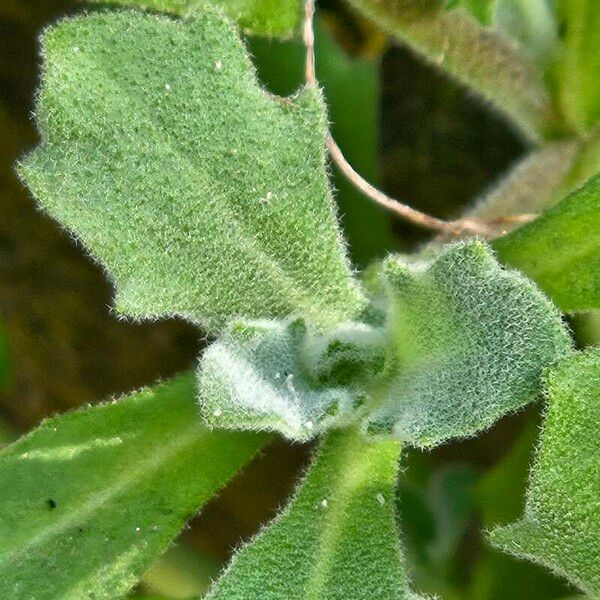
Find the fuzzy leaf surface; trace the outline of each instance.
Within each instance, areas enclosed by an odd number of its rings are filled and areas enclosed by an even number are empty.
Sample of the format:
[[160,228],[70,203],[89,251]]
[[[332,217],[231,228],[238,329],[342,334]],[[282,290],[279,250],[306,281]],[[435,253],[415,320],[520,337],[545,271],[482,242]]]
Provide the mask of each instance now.
[[598,437],[598,423],[600,419],[600,350],[593,350],[567,358],[552,370],[547,379],[548,407],[537,456],[532,470],[523,520],[497,529],[490,534],[493,544],[513,554],[533,560],[564,576],[592,598],[600,597],[600,457],[600,443]]
[[596,176],[579,189],[570,194],[536,220],[495,241],[494,247],[503,262],[522,271],[542,288],[563,311],[576,311],[600,308],[600,176]]
[[384,334],[376,328],[362,323],[347,323],[328,333],[310,331],[303,321],[264,321],[234,322],[203,354],[199,369],[200,405],[203,418],[211,425],[220,427],[279,431],[291,439],[306,440],[335,426],[347,425],[357,418],[365,407],[367,395],[361,384],[366,379],[374,377],[383,368],[386,350]]
[[300,313],[321,326],[348,319],[362,305],[361,293],[352,277],[337,223],[325,166],[325,110],[318,90],[305,89],[293,98],[277,99],[259,87],[247,52],[228,20],[209,8],[192,20],[183,21],[139,12],[99,13],[64,21],[44,35],[45,72],[36,114],[43,142],[21,165],[20,172],[44,209],[81,239],[91,253],[107,270],[116,285],[116,309],[135,318],[178,313],[217,332],[231,316],[260,318]]
[[484,26],[464,10],[447,10],[443,0],[348,0],[349,4],[374,21],[384,30],[397,38],[489,102],[508,117],[530,138],[538,139],[553,130],[556,119],[541,73],[532,58],[518,49],[500,33]]
[[410,591],[402,561],[394,518],[394,489],[400,445],[395,441],[369,442],[354,430],[332,432],[323,443],[310,470],[287,508],[252,542],[241,549],[233,559],[229,567],[208,596],[207,600],[332,600],[420,600]]
[[206,4],[210,4],[219,7],[242,27],[245,33],[251,34],[288,37],[299,27],[301,16],[301,6],[299,0],[87,0],[91,2],[136,7],[178,15],[192,16],[205,9]]
[[113,600],[124,596],[150,564],[176,537],[188,519],[241,467],[253,457],[266,438],[257,434],[210,431],[201,425],[196,408],[197,389],[192,375],[185,375],[151,389],[141,391],[114,402],[48,419],[37,429],[0,453],[0,487],[2,491],[2,512],[0,516],[0,597],[15,600],[79,600],[86,598]]
[[542,369],[570,351],[570,340],[558,312],[533,284],[517,272],[503,270],[484,243],[475,241],[450,246],[431,262],[422,262],[410,265],[394,255],[383,266],[384,284],[390,305],[389,325],[395,349],[395,374],[380,401],[380,407],[367,419],[367,430],[375,434],[393,434],[404,442],[420,446],[432,446],[454,436],[468,436],[492,425],[495,420],[533,400],[538,392]]

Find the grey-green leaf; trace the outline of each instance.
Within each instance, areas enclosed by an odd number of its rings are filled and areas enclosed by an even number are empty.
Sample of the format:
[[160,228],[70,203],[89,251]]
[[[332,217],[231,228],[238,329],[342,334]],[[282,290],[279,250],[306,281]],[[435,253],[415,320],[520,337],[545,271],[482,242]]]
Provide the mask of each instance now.
[[301,320],[291,321],[234,321],[221,336],[203,354],[199,369],[200,404],[203,417],[210,425],[231,428],[276,430],[293,439],[302,440],[308,439],[331,428],[346,425],[359,417],[366,407],[367,393],[361,384],[376,377],[384,366],[386,349],[385,337],[381,329],[362,323],[347,323],[329,332],[324,333],[313,331]]
[[539,448],[531,476],[523,520],[491,532],[491,540],[495,545],[509,552],[542,564],[565,577],[592,598],[600,597],[600,467],[600,445],[598,435],[598,424],[600,420],[600,350],[596,349],[568,358],[550,371],[547,381],[548,406]]
[[104,265],[116,284],[116,310],[139,318],[179,313],[216,332],[232,316],[260,318],[300,313],[321,326],[348,319],[361,307],[362,295],[351,273],[338,226],[325,166],[326,115],[318,90],[303,88],[295,98],[279,99],[261,90],[244,46],[229,21],[208,7],[193,20],[182,21],[139,12],[99,13],[62,22],[44,35],[45,72],[36,114],[44,143],[20,165],[20,172],[44,208],[83,241],[91,254]]
[[347,0],[352,6],[372,19],[386,31],[408,45],[424,57],[445,71],[505,114],[527,136],[536,140],[555,130],[557,119],[540,70],[531,57],[519,50],[514,42],[506,39],[500,32],[484,27],[463,10],[446,10],[444,0]]
[[405,442],[422,446],[436,445],[451,437],[471,435],[488,426],[504,414],[516,410],[534,399],[539,390],[541,373],[546,366],[571,351],[570,339],[557,310],[530,281],[516,272],[504,270],[496,261],[486,244],[475,241],[451,245],[431,262],[406,263],[394,255],[387,260],[383,269],[384,283],[390,304],[390,327],[394,342],[397,366],[388,390],[380,398],[380,408],[367,418],[367,430],[377,434],[393,434]]
[[91,2],[110,4],[117,4],[179,15],[193,15],[205,9],[206,4],[218,6],[241,26],[245,33],[271,36],[286,37],[292,34],[299,26],[301,15],[301,4],[299,0],[87,0]]
[[600,176],[595,176],[581,188],[572,193],[533,222],[494,242],[494,247],[503,262],[522,271],[539,285],[563,311],[578,311],[600,308]]
[[197,391],[193,376],[189,374],[113,402],[46,420],[37,430],[0,452],[0,488],[2,492],[2,511],[0,515],[0,597],[13,600],[79,600],[86,598],[113,600],[124,596],[150,564],[173,540],[189,518],[241,467],[251,459],[266,439],[264,435],[206,430],[198,419],[196,403]]
[[252,542],[240,550],[225,573],[208,596],[208,600],[420,600],[409,589],[399,546],[394,518],[394,489],[400,445],[395,441],[369,442],[352,429],[331,433],[324,441],[309,472],[288,507]]

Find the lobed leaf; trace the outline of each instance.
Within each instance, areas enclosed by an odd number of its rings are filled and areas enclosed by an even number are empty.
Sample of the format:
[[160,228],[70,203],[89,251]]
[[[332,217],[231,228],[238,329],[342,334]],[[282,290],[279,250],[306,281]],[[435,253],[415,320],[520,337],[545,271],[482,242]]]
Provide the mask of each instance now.
[[594,350],[569,357],[551,370],[547,378],[548,407],[537,455],[531,474],[524,519],[510,525],[496,529],[491,534],[492,543],[508,552],[541,563],[569,580],[592,598],[600,595],[600,460],[600,447],[597,434],[600,415],[600,350]]
[[586,131],[600,119],[600,85],[597,75],[600,65],[600,38],[598,31],[600,24],[600,4],[595,0],[557,0],[555,7],[557,17],[563,28],[562,45],[555,70],[558,86],[558,100],[562,111],[569,122],[580,131]]
[[551,133],[556,127],[557,118],[552,107],[550,96],[544,84],[542,74],[532,58],[518,49],[499,32],[482,26],[476,19],[462,10],[447,10],[442,0],[347,0],[351,5],[377,23],[386,31],[444,70],[507,116],[527,136],[535,140]]
[[598,225],[600,213],[600,176],[595,176],[581,188],[575,191],[534,221],[501,238],[494,241],[494,247],[503,262],[522,271],[542,288],[563,311],[577,311],[600,308],[600,229]]
[[253,34],[286,37],[292,34],[299,26],[301,18],[300,0],[86,0],[89,2],[136,7],[178,15],[193,16],[204,10],[207,5],[213,5],[222,9],[229,17],[237,22],[247,34]]
[[252,542],[239,551],[226,571],[209,594],[206,600],[349,600],[371,600],[378,598],[389,600],[419,600],[418,596],[410,591],[400,552],[394,518],[394,489],[400,446],[395,441],[369,442],[354,430],[332,432],[323,443],[310,470],[288,507]]
[[358,418],[365,408],[367,394],[363,386],[365,380],[374,378],[383,368],[386,350],[384,334],[376,328],[362,323],[349,323],[324,334],[310,330],[303,321],[264,321],[233,322],[220,338],[207,349],[202,357],[199,369],[200,404],[202,415],[208,424],[225,428],[262,429],[279,431],[291,439],[306,440],[335,426],[347,425]]
[[407,443],[423,446],[436,445],[451,437],[471,435],[488,426],[504,414],[518,409],[535,398],[539,388],[542,369],[570,351],[570,340],[557,310],[530,282],[518,273],[502,269],[486,246],[478,241],[451,245],[431,262],[407,264],[394,255],[385,261],[382,278],[390,304],[389,327],[393,338],[396,366],[386,393],[380,395],[380,406],[366,420],[367,431],[377,434],[392,434]]
[[0,486],[3,504],[0,516],[0,597],[13,600],[79,600],[86,598],[113,600],[124,596],[159,553],[169,545],[190,517],[241,467],[251,459],[266,439],[264,435],[206,430],[197,417],[196,398],[197,392],[192,375],[186,375],[113,402],[49,419],[37,429],[0,453]]
[[[379,143],[378,139],[381,68],[381,58],[349,55],[333,37],[327,24],[327,17],[318,13],[315,22],[315,45],[317,78],[324,91],[332,135],[354,168],[369,181],[376,184],[379,180]],[[393,235],[390,214],[374,203],[365,201],[364,196],[332,165],[336,200],[340,211],[344,236],[347,240],[353,263],[362,268],[398,245],[398,239]],[[274,94],[287,95],[304,80],[305,49],[300,39],[285,41],[254,37],[249,40],[249,49],[261,80]]]
[[294,97],[279,100],[261,89],[244,46],[228,22],[218,13],[208,8],[192,20],[180,21],[163,16],[132,12],[94,14],[62,22],[44,35],[45,72],[36,114],[44,143],[20,165],[20,172],[44,208],[82,240],[92,255],[105,266],[116,284],[116,310],[139,318],[178,313],[217,332],[230,317],[260,318],[302,313],[320,326],[348,320],[362,306],[362,295],[351,273],[339,231],[325,167],[325,112],[319,91],[305,88]]

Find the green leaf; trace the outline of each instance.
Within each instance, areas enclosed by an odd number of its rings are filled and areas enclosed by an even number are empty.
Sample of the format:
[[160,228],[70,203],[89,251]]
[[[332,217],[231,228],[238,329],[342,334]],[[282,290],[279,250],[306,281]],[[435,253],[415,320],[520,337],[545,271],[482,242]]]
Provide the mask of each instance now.
[[542,74],[531,57],[521,52],[499,32],[484,27],[464,11],[458,10],[447,11],[441,0],[347,0],[351,5],[381,26],[386,31],[444,70],[507,116],[527,136],[534,140],[554,132],[556,119],[549,95],[542,78]]
[[600,212],[600,175],[589,180],[582,188],[572,193],[533,222],[522,227],[504,237],[494,241],[494,247],[503,262],[522,271],[542,288],[564,312],[600,308],[600,229],[598,225]]
[[291,439],[306,440],[335,426],[347,425],[358,418],[365,407],[367,395],[362,385],[364,381],[376,377],[384,366],[386,349],[384,333],[377,328],[361,323],[349,323],[325,334],[308,329],[302,320],[290,321],[263,321],[233,322],[220,338],[207,349],[202,357],[199,370],[201,412],[208,424],[228,428],[263,429],[279,431]]
[[192,375],[187,375],[110,403],[56,417],[46,421],[37,429],[0,453],[0,488],[2,492],[2,512],[0,516],[0,597],[15,600],[79,600],[86,598],[113,600],[124,595],[148,567],[153,558],[169,545],[190,517],[242,466],[251,459],[266,438],[255,434],[209,431],[200,424],[196,404],[197,392]]
[[600,595],[600,462],[600,448],[598,442],[598,423],[600,419],[600,350],[594,350],[569,357],[551,370],[547,380],[548,407],[540,444],[531,476],[524,516],[522,520],[492,532],[491,539],[493,544],[511,553],[541,563],[567,579],[595,599]]
[[20,172],[45,209],[79,237],[115,280],[117,311],[138,317],[179,313],[215,332],[232,316],[259,318],[299,313],[322,326],[349,319],[362,305],[361,293],[352,277],[336,220],[325,165],[325,112],[318,90],[303,88],[295,98],[275,99],[260,88],[245,48],[228,22],[211,9],[191,21],[180,21],[157,15],[131,12],[95,14],[62,22],[44,36],[45,72],[37,113],[43,144],[20,166]]
[[400,445],[395,441],[369,442],[351,429],[330,434],[322,445],[312,466],[288,507],[251,543],[241,549],[209,595],[207,600],[304,600],[410,600],[419,599],[409,589],[402,562],[394,519],[394,488]]
[[[326,20],[317,14],[315,25],[315,45],[317,78],[324,91],[333,136],[345,155],[357,171],[369,181],[376,184],[380,182],[378,161],[379,155],[379,142],[378,138],[379,122],[381,59],[352,56],[344,51],[329,32]],[[336,194],[336,200],[339,207],[344,236],[347,240],[353,262],[360,267],[366,267],[371,261],[398,247],[398,241],[393,234],[389,212],[369,201],[332,164]],[[249,48],[261,79],[274,94],[287,95],[302,83],[304,75],[305,50],[300,40],[282,41],[256,37],[249,40]]]
[[570,340],[557,310],[528,280],[518,273],[502,269],[486,246],[480,241],[451,245],[431,262],[423,261],[408,265],[395,255],[386,260],[383,269],[384,284],[390,304],[389,325],[394,342],[396,369],[388,390],[380,396],[380,407],[367,418],[367,430],[377,434],[393,434],[406,443],[427,446],[438,444],[451,437],[471,435],[489,426],[503,414],[514,411],[534,399],[538,391],[542,369],[570,351]]
[[587,131],[600,117],[600,82],[597,75],[600,69],[600,37],[598,33],[600,26],[600,4],[595,0],[557,0],[556,7],[557,16],[564,30],[561,50],[556,68],[556,76],[559,88],[558,95],[560,106],[567,120],[580,131]]
[[114,4],[153,10],[178,15],[193,16],[204,10],[207,4],[219,7],[242,27],[245,33],[262,35],[287,37],[293,33],[299,26],[301,18],[301,5],[300,0],[86,0],[90,2]]

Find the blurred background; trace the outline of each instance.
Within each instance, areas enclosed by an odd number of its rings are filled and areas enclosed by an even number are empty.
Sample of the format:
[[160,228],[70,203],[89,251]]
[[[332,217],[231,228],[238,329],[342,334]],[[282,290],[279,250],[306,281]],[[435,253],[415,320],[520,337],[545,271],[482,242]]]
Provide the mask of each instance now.
[[[117,320],[110,312],[112,290],[100,270],[68,235],[39,211],[14,174],[14,162],[37,143],[31,118],[40,64],[36,39],[41,29],[58,18],[83,10],[80,4],[66,0],[2,0],[0,7],[0,446],[38,424],[45,416],[120,394],[191,368],[205,342],[202,332],[180,320],[135,324]],[[456,216],[527,150],[499,116],[403,48],[395,46],[335,0],[323,0],[320,5],[317,27],[317,72],[328,102],[334,136],[355,168],[370,181],[413,206],[442,217]],[[476,440],[456,442],[427,453],[410,451],[398,493],[407,557],[416,589],[448,600],[527,600],[565,598],[573,592],[539,567],[500,554],[486,545],[482,529],[516,519],[522,509],[528,466],[539,427],[539,405],[505,419]],[[236,546],[253,534],[287,499],[311,449],[278,441],[266,450],[193,520],[176,544],[154,564],[133,596],[147,599],[192,598],[202,593]],[[398,220],[368,202],[334,173],[341,218],[358,269],[391,250],[409,251],[428,238],[426,233]],[[248,39],[264,85],[277,94],[289,94],[302,82],[302,49],[298,43]],[[596,334],[588,319],[571,324],[580,341],[594,341]]]

